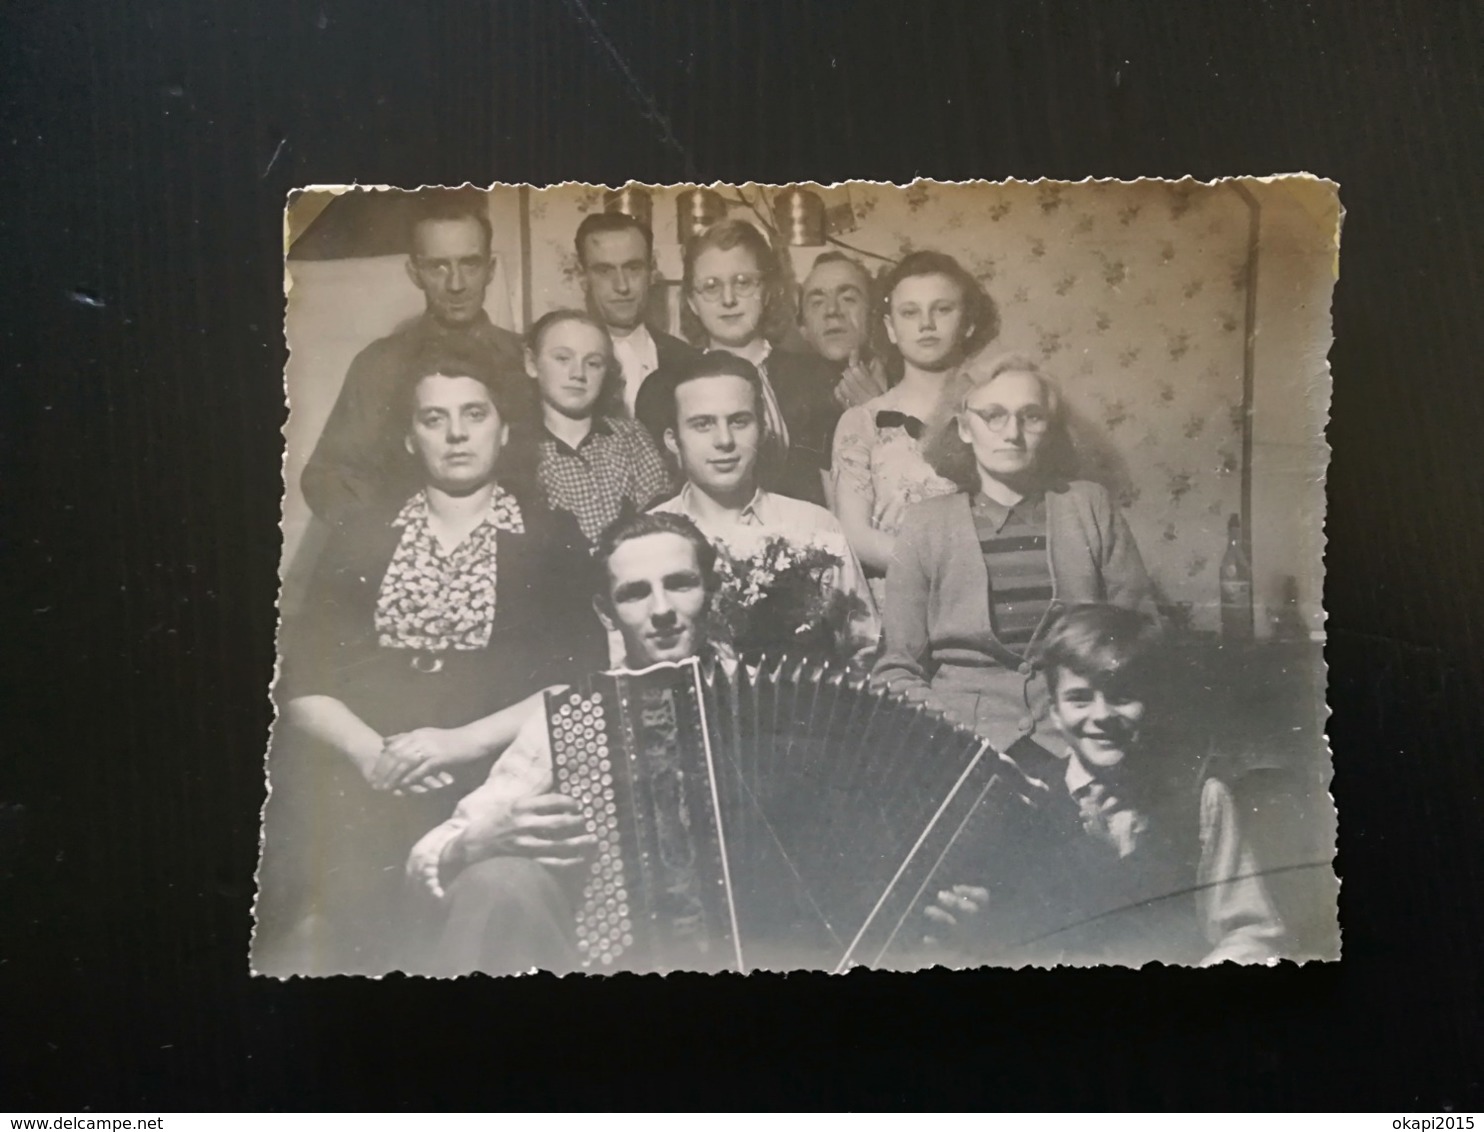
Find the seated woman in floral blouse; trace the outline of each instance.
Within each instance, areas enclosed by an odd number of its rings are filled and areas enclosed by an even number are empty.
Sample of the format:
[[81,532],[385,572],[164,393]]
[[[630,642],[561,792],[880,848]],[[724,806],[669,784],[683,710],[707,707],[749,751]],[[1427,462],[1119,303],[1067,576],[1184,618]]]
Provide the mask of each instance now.
[[1157,617],[1150,581],[1127,523],[1103,486],[1067,477],[1070,455],[1058,392],[1031,360],[1012,356],[970,367],[954,380],[953,413],[927,443],[927,455],[935,470],[959,490],[908,506],[892,551],[883,610],[884,650],[872,676],[875,683],[936,706],[989,739],[998,750],[1038,761],[1050,748],[1035,741],[1047,735],[1047,692],[1033,665],[1035,647],[1060,607],[1073,604],[1110,603]]
[[508,390],[481,359],[442,345],[419,357],[406,375],[407,448],[422,470],[425,485],[395,513],[338,527],[321,558],[301,619],[285,627],[282,715],[275,733],[256,966],[367,972],[392,970],[403,961],[401,867],[416,838],[445,818],[513,736],[515,711],[503,735],[500,712],[574,671],[589,671],[603,660],[602,633],[595,619],[566,593],[585,574],[585,545],[572,517],[526,505],[495,476],[505,440]]
[[833,508],[867,573],[879,603],[885,593],[883,580],[905,507],[915,501],[955,491],[955,485],[937,473],[922,457],[921,445],[927,425],[942,415],[946,387],[965,359],[994,338],[999,330],[996,308],[981,286],[952,256],[924,250],[907,255],[882,281],[887,335],[898,356],[891,364],[900,370],[900,379],[885,393],[844,412],[834,433],[832,462]]
[[623,381],[608,331],[592,317],[578,310],[555,310],[541,317],[528,333],[524,367],[534,386],[536,404],[521,423],[521,443],[532,450],[527,458],[535,460],[535,479],[548,508],[573,513],[590,545],[625,511],[637,515],[672,488],[670,471],[645,426],[626,416],[622,399]]

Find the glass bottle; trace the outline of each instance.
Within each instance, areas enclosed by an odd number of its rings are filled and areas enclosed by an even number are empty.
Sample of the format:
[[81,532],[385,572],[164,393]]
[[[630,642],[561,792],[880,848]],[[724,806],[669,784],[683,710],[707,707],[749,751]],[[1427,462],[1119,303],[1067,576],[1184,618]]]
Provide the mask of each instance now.
[[1228,544],[1220,566],[1220,609],[1222,639],[1233,642],[1250,641],[1253,636],[1253,602],[1251,565],[1242,544],[1242,524],[1239,516],[1233,513],[1228,520]]

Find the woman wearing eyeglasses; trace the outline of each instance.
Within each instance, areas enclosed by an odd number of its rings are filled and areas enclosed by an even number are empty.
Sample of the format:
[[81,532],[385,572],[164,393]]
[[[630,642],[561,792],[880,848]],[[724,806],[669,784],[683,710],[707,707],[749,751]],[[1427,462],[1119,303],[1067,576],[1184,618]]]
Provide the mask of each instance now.
[[883,654],[872,675],[875,683],[936,707],[983,735],[999,750],[1037,762],[1050,756],[1034,739],[1045,729],[1048,700],[1033,665],[1040,636],[1059,608],[1086,603],[1115,604],[1156,616],[1150,581],[1129,527],[1103,486],[1067,477],[1070,454],[1057,390],[1030,359],[1012,356],[969,368],[955,378],[947,417],[928,439],[924,454],[934,469],[958,490],[908,507],[894,545],[885,586]]
[[913,502],[956,490],[953,483],[939,475],[922,456],[922,442],[929,425],[943,416],[947,388],[965,359],[995,337],[998,330],[997,311],[982,287],[951,255],[921,250],[904,257],[882,280],[886,334],[897,356],[887,363],[900,377],[887,392],[844,412],[833,435],[833,506],[851,544],[869,575],[878,604],[884,597],[884,578],[904,509]]
[[[764,488],[821,505],[825,504],[831,440],[839,413],[832,392],[837,375],[819,358],[773,349],[772,339],[783,333],[781,283],[777,260],[765,236],[755,226],[740,220],[719,220],[686,245],[683,264],[684,307],[682,325],[691,342],[705,350],[724,350],[751,361],[762,377],[766,434],[760,466]],[[674,371],[664,367],[647,377],[636,401],[635,416],[646,425],[662,448],[668,407],[673,405]]]

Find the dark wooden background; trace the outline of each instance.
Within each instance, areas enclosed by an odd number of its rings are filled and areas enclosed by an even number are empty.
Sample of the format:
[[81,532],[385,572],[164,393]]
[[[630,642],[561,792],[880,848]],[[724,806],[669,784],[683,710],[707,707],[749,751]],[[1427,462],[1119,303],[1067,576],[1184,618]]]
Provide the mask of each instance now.
[[[1484,769],[1480,300],[1481,10],[1479,3],[1124,2],[603,2],[11,0],[0,15],[0,156],[6,308],[0,424],[7,594],[0,790],[0,1106],[42,1110],[703,1105],[1480,1109]],[[1227,174],[1297,170],[1339,179],[1348,210],[1335,327],[1328,603],[1345,935],[1344,963],[1303,969],[636,980],[273,983],[248,977],[245,962],[273,649],[282,394],[280,210],[287,189],[310,182],[602,181]]]

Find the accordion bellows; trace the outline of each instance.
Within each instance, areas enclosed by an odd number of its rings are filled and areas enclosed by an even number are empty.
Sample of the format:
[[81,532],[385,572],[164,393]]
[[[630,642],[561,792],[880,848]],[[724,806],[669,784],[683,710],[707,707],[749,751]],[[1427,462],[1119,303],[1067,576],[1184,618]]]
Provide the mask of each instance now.
[[691,660],[639,671],[603,673],[547,699],[556,789],[577,799],[598,843],[577,914],[577,945],[587,968],[606,971],[846,969],[855,965],[878,965],[922,934],[913,917],[940,863],[972,816],[988,805],[1035,803],[1046,789],[978,736],[924,707],[869,688],[863,679],[804,663],[779,660],[752,668]]

